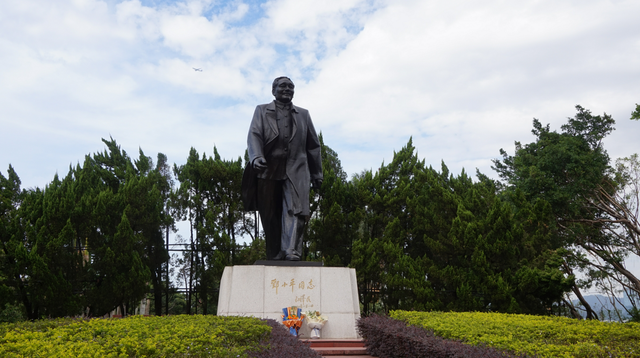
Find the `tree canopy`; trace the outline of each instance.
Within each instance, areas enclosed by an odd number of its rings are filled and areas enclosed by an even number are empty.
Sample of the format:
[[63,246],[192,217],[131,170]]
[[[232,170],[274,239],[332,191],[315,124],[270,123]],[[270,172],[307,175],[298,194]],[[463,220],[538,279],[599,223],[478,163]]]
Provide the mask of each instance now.
[[[634,156],[620,160],[615,169],[611,164],[610,159],[601,141],[614,130],[615,121],[607,114],[595,115],[580,106],[576,106],[577,114],[561,127],[561,132],[552,131],[535,119],[532,132],[537,137],[534,142],[524,145],[516,142],[515,154],[511,156],[501,149],[502,160],[494,160],[494,168],[507,185],[503,194],[508,197],[520,191],[524,196],[524,201],[512,201],[516,208],[537,203],[549,204],[552,216],[540,222],[549,227],[552,247],[564,249],[563,266],[566,274],[573,274],[575,269],[584,273],[583,278],[571,289],[586,309],[587,317],[596,318],[597,314],[582,296],[580,290],[595,285],[601,288],[609,287],[608,292],[614,294],[616,290],[608,282],[613,279],[635,297],[640,293],[640,281],[625,265],[624,261],[630,254],[638,256],[637,244],[638,240],[637,209],[634,213],[633,191],[635,170]],[[570,302],[565,300],[566,304],[576,313]]]
[[[326,145],[320,133],[324,178],[320,191],[311,191],[311,217],[305,228],[305,260],[322,261],[325,266],[348,266],[356,269],[361,303],[365,314],[395,309],[426,310],[483,311],[540,314],[579,314],[566,293],[573,292],[582,302],[589,318],[599,317],[582,296],[582,290],[591,286],[615,296],[622,288],[635,306],[640,290],[640,279],[624,265],[626,257],[640,257],[639,193],[640,169],[637,153],[612,163],[603,145],[603,139],[614,130],[614,121],[608,114],[598,116],[577,105],[577,112],[557,132],[533,119],[534,142],[526,144],[516,142],[513,156],[501,149],[502,158],[493,162],[501,182],[479,172],[452,174],[443,161],[437,170],[420,160],[412,139],[387,163],[348,178],[335,151]],[[257,212],[244,212],[239,188],[247,156],[225,161],[214,146],[212,156],[190,149],[184,165],[170,165],[167,157],[159,152],[156,163],[141,150],[134,160],[112,139],[104,141],[105,151],[86,156],[83,163],[72,166],[64,177],[57,176],[44,188],[22,189],[18,175],[10,165],[6,176],[0,172],[0,307],[19,307],[29,319],[77,315],[102,316],[117,307],[129,314],[140,299],[148,297],[154,302],[154,313],[215,313],[221,275],[226,265],[249,264],[266,256]],[[177,221],[189,222],[189,230],[169,244],[169,239]],[[625,307],[631,315],[639,315],[637,308]],[[638,117],[638,106],[631,119]]]

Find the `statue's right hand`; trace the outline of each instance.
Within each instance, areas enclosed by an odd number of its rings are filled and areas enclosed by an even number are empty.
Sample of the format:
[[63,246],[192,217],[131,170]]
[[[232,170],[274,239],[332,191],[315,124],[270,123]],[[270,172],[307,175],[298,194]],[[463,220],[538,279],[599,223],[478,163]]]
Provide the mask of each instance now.
[[258,158],[254,160],[253,164],[253,168],[258,171],[264,171],[267,167],[267,163],[265,159],[263,158]]

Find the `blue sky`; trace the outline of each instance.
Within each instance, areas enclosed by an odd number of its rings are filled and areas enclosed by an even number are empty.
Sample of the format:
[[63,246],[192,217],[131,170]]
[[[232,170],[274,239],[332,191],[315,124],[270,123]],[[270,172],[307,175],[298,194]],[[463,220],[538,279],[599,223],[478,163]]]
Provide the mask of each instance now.
[[596,114],[609,113],[617,120],[617,129],[604,143],[613,158],[640,152],[640,122],[629,121],[630,113],[640,101],[640,2],[635,0],[525,1],[417,0],[275,0],[271,1],[151,0],[5,0],[0,2],[0,169],[4,174],[11,163],[26,187],[44,187],[56,173],[63,175],[86,155],[105,149],[100,139],[112,137],[133,156],[142,148],[149,157],[164,152],[172,163],[183,164],[191,147],[211,155],[214,144],[225,159],[244,155],[246,134],[255,105],[271,101],[270,85],[273,78],[285,74],[296,83],[295,104],[309,109],[317,129],[323,133],[326,143],[336,151],[349,175],[381,166],[412,137],[420,157],[438,169],[443,160],[454,174],[478,170],[492,177],[491,159],[499,157],[500,147],[513,154],[514,141],[530,142],[533,117],[559,130],[579,104]]

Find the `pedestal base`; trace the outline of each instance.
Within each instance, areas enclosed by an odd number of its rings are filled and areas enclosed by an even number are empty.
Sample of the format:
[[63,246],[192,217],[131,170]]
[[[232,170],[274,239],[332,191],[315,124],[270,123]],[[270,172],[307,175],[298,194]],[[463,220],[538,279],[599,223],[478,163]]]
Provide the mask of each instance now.
[[[319,311],[329,319],[322,329],[322,338],[335,338],[340,339],[359,338],[356,329],[356,321],[360,316],[355,269],[330,267],[291,267],[253,265],[225,267],[221,281],[217,315],[250,316],[261,318],[270,318],[281,322],[282,308],[290,306],[298,306],[304,311]],[[300,338],[310,338],[310,331],[305,323],[299,332]]]

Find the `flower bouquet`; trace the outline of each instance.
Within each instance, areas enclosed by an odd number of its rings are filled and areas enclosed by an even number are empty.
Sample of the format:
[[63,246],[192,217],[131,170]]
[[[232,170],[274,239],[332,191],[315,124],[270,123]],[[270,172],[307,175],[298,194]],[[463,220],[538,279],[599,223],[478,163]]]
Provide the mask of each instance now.
[[298,332],[301,326],[304,319],[305,319],[305,315],[301,313],[301,309],[294,306],[290,306],[292,307],[287,307],[282,309],[283,313],[282,318],[283,322],[282,322],[285,326],[289,328],[290,333],[295,336],[298,336]]
[[320,331],[324,325],[328,320],[326,316],[321,315],[319,311],[308,311],[306,316],[307,318],[307,324],[310,330],[310,338],[315,339],[320,338]]

